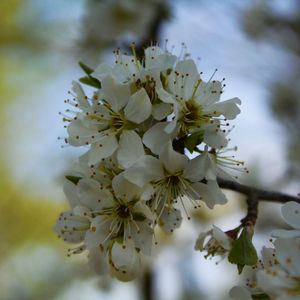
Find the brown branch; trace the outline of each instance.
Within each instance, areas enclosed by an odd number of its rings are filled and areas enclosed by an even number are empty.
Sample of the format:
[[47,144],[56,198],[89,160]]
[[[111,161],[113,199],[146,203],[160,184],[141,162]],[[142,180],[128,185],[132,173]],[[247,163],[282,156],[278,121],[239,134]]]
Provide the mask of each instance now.
[[155,293],[153,285],[154,285],[154,279],[153,272],[149,266],[144,272],[144,273],[142,277],[141,294],[141,298],[144,300],[151,300],[155,299]]
[[217,180],[218,184],[221,188],[226,189],[232,190],[243,194],[248,196],[252,199],[253,197],[257,199],[257,201],[266,201],[284,203],[291,201],[296,201],[294,202],[300,203],[300,198],[298,197],[292,196],[279,192],[273,191],[269,191],[251,186],[246,185],[238,183],[239,182],[232,181],[218,177]]
[[252,194],[247,196],[247,215],[241,221],[242,226],[247,226],[253,228],[256,222],[258,214],[258,207],[259,199],[258,199],[256,194]]

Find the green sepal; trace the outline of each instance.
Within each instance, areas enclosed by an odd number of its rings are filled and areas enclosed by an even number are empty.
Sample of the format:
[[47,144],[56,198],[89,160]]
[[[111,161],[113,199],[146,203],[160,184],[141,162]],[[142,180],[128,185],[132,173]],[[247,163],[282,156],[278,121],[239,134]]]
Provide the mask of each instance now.
[[256,264],[258,259],[257,253],[255,248],[252,243],[252,239],[249,233],[248,232],[247,228],[244,228],[238,239],[234,241],[233,246],[230,252],[228,257],[228,261],[233,264],[237,264],[239,275],[242,271],[244,266],[247,265],[251,266]]
[[200,144],[201,144],[204,138],[204,133],[201,129],[201,131],[196,132],[192,134],[185,138],[185,147],[190,151],[188,152],[193,153],[194,149]]
[[133,216],[133,220],[136,221],[144,221],[146,218],[143,214],[139,213],[133,213],[132,216]]
[[245,265],[243,264],[237,264],[238,274],[240,275],[242,272]]
[[79,65],[82,69],[88,76],[92,73],[94,72],[94,70],[83,63],[79,61],[78,63]]
[[100,89],[101,88],[101,84],[100,81],[93,77],[89,76],[87,76],[79,78],[79,81],[84,84]]
[[138,124],[134,123],[135,122],[129,121],[127,120],[124,126],[124,129],[129,130],[133,130],[137,128]]
[[263,293],[259,294],[254,294],[252,295],[252,299],[257,300],[271,300],[271,299],[267,294]]
[[77,185],[78,183],[82,178],[83,177],[74,176],[70,175],[66,175],[65,178],[74,184]]

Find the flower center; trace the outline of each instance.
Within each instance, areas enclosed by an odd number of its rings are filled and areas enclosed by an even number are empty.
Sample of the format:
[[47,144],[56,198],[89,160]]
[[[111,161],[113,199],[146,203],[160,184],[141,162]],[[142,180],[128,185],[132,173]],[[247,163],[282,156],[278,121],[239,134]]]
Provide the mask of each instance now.
[[208,123],[211,117],[211,116],[203,113],[202,107],[198,104],[192,99],[190,99],[183,104],[184,106],[182,111],[183,113],[181,118],[179,121],[181,129],[184,134],[188,134],[190,131],[190,129],[200,128],[203,123]]
[[182,173],[174,174],[168,174],[166,171],[166,174],[164,178],[156,183],[157,187],[161,190],[161,195],[164,195],[162,200],[164,200],[168,203],[168,207],[170,208],[172,203],[179,197],[183,194],[184,194],[184,190],[185,186],[189,183],[185,179],[181,177]]
[[131,217],[131,212],[132,206],[128,206],[125,204],[118,204],[115,208],[115,212],[116,216],[117,216],[121,219],[127,219]]

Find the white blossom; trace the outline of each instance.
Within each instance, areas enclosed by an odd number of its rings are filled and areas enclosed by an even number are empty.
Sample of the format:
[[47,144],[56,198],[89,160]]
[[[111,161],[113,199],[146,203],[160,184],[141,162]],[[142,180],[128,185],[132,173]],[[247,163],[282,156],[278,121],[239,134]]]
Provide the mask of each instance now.
[[[65,183],[64,190],[70,205],[70,210],[63,212],[59,217],[54,229],[66,242],[78,244],[76,248],[69,250],[69,254],[88,251],[88,264],[99,274],[109,273],[120,280],[125,281],[134,280],[140,273],[142,255],[151,255],[155,227],[159,226],[168,236],[182,225],[182,208],[189,219],[190,208],[198,209],[202,200],[211,210],[217,204],[224,204],[228,201],[217,183],[217,177],[232,178],[228,170],[246,170],[241,162],[225,154],[231,148],[226,148],[228,131],[222,128],[228,126],[227,119],[234,119],[239,112],[240,99],[236,98],[223,102],[219,101],[223,86],[222,82],[210,80],[206,83],[201,79],[193,60],[179,58],[155,45],[146,48],[143,60],[137,57],[134,43],[131,45],[133,55],[121,54],[120,50],[115,51],[116,61],[115,65],[101,64],[88,77],[95,89],[91,98],[85,94],[80,84],[74,81],[71,94],[75,98],[66,100],[73,108],[65,110],[69,115],[61,114],[64,122],[68,122],[67,131],[69,136],[62,139],[71,146],[84,146],[88,148],[87,152],[81,156],[66,177],[69,181]],[[196,250],[207,251],[207,255],[223,255],[231,249],[231,239],[216,226],[212,230],[200,235],[196,245]],[[191,160],[185,152],[185,149],[199,153]]]
[[[268,248],[264,247],[262,253],[262,260],[258,266],[256,273],[256,280],[247,284],[250,289],[251,294],[266,294],[273,300],[294,300],[299,299],[300,295],[300,241],[296,239],[290,238],[285,239],[283,238],[278,238],[274,243],[274,248]],[[231,293],[231,296],[235,299],[239,300],[243,298],[234,297],[234,294],[238,296],[238,293]]]
[[[213,81],[205,82],[201,80],[194,61],[189,59],[178,62],[175,68],[171,73],[168,79],[169,83],[167,91],[161,88],[157,90],[160,99],[164,102],[173,104],[175,115],[172,122],[166,127],[167,133],[176,130],[183,134],[193,133],[203,131],[205,144],[206,143],[213,148],[218,148],[226,146],[227,142],[224,133],[227,130],[220,127],[229,125],[223,121],[234,119],[240,111],[237,105],[242,103],[237,97],[223,102],[219,102],[222,91],[222,83],[218,81]],[[226,120],[219,118],[222,114]]]
[[206,232],[202,232],[200,233],[195,246],[195,250],[203,251],[207,252],[206,256],[205,257],[213,256],[217,255],[222,257],[231,250],[233,240],[225,233],[218,227],[214,225],[212,229]]
[[216,204],[223,204],[227,202],[225,195],[223,194],[214,180],[208,180],[204,183],[198,182],[204,178],[203,171],[198,166],[199,160],[197,158],[190,160],[184,155],[173,150],[171,142],[168,142],[164,147],[158,158],[148,155],[142,157],[126,171],[124,176],[133,183],[141,187],[145,186],[147,184],[152,183],[155,191],[155,199],[154,210],[162,203],[163,207],[166,203],[169,208],[178,198],[184,207],[184,201],[183,197],[186,196],[190,199],[194,207],[198,207],[199,203],[196,201],[202,200],[211,208]]

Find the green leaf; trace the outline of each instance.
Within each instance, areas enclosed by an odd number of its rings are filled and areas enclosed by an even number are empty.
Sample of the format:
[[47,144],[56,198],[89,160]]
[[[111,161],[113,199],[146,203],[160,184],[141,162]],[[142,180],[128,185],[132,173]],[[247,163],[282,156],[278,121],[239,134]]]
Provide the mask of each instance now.
[[204,132],[202,131],[198,131],[188,136],[185,140],[185,147],[190,151],[188,152],[193,153],[194,149],[203,141]]
[[83,63],[82,62],[78,62],[79,65],[86,74],[89,75],[95,71]]
[[245,265],[243,264],[237,264],[238,272],[239,276],[241,274]]
[[257,263],[258,258],[256,250],[252,243],[252,239],[246,228],[244,228],[241,234],[237,240],[235,241],[231,250],[228,257],[228,261],[233,264],[237,264],[239,275],[242,271],[244,266],[247,265],[253,265]]
[[261,294],[253,294],[252,297],[254,300],[260,300],[258,299],[265,300],[271,300],[271,299],[267,294],[263,293]]
[[95,78],[94,78],[90,76],[87,76],[79,78],[79,81],[84,84],[100,89],[101,88],[101,84],[100,81]]
[[78,182],[83,178],[81,177],[68,175],[66,176],[65,177],[65,178],[76,185],[78,184]]

